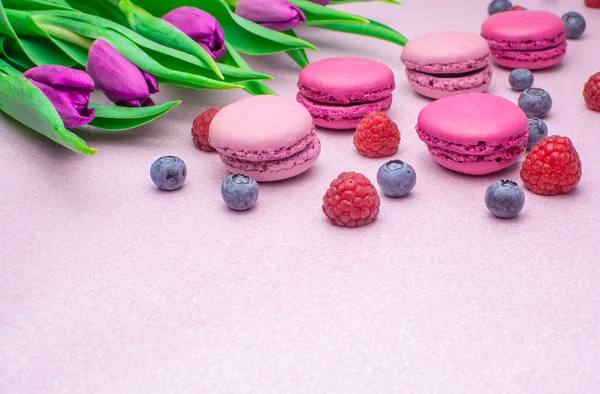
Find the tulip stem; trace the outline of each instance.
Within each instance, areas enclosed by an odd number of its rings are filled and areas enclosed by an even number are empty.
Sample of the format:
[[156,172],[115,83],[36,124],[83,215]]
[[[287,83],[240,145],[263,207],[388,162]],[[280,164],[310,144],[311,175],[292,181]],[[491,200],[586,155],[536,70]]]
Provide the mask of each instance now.
[[93,41],[87,38],[64,28],[54,25],[40,23],[39,26],[41,28],[48,34],[53,37],[66,41],[85,49],[90,49]]

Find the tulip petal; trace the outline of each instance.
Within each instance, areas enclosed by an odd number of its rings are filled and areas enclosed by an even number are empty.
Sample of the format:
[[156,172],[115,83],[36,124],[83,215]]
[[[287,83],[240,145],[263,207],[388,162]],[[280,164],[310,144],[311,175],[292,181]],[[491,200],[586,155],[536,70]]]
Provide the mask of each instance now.
[[97,39],[89,50],[89,58],[86,70],[96,83],[96,86],[106,94],[109,99],[118,105],[133,106],[138,107],[150,97],[151,90],[158,91],[157,81],[154,77],[146,77],[144,73],[136,66],[109,44],[103,40]]
[[296,5],[292,4],[285,0],[240,0],[236,7],[236,14],[244,18],[252,21],[270,29],[280,31],[288,30],[298,26],[306,22],[307,20],[304,14]]
[[91,93],[94,89],[94,81],[86,72],[61,66],[51,65],[43,65],[27,70],[24,74],[24,76],[30,79],[52,87],[61,88],[76,88],[82,91]]
[[79,108],[74,107],[69,93],[30,79],[31,83],[43,92],[46,97],[51,101],[61,118],[66,128],[75,128],[83,126],[89,123],[94,119],[95,112],[94,108],[90,108],[86,105]]

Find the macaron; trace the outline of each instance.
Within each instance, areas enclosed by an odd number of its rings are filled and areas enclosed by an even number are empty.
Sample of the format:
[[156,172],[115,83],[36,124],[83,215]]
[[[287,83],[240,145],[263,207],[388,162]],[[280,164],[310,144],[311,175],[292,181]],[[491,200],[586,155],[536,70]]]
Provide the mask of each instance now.
[[552,13],[544,11],[521,10],[494,14],[485,20],[482,26],[482,36],[486,39],[491,50],[492,59],[499,65],[509,68],[542,69],[558,64],[564,58],[567,49],[566,34],[566,26],[560,17]]
[[526,149],[529,133],[528,118],[519,107],[507,99],[486,93],[475,92],[459,95],[451,96],[434,101],[421,110],[418,117],[417,132],[421,140],[425,142],[433,159],[442,166],[457,172],[474,175],[484,175],[504,169],[519,161]]
[[329,58],[310,64],[301,71],[298,83],[299,92],[297,96],[297,101],[307,108],[313,118],[316,125],[331,129],[351,129],[356,127],[363,117],[372,112],[387,111],[392,105],[392,93],[395,88],[394,72],[386,65],[377,61],[361,58]]
[[224,165],[231,173],[249,176],[260,182],[278,181],[296,176],[306,171],[313,166],[320,154],[321,146],[311,115],[303,106],[293,100],[277,96],[265,95],[249,97],[233,103],[221,109],[213,119],[209,128],[209,141],[219,154]]
[[463,93],[476,92],[484,92],[490,85],[492,78],[492,68],[489,64],[489,48],[487,43],[481,36],[472,33],[455,31],[443,31],[427,34],[410,40],[406,45],[401,56],[401,60],[405,65],[406,75],[410,84],[416,92],[424,96],[435,99]]

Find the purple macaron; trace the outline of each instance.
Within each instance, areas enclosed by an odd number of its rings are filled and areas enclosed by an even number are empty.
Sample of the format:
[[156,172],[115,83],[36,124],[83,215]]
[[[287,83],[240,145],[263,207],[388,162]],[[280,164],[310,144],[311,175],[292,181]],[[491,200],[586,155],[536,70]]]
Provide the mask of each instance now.
[[392,93],[395,88],[394,72],[387,66],[377,61],[360,58],[330,58],[313,63],[303,69],[299,76],[297,100],[306,107],[312,116],[316,125],[331,129],[351,129],[356,127],[363,117],[373,112],[390,110],[392,102]]

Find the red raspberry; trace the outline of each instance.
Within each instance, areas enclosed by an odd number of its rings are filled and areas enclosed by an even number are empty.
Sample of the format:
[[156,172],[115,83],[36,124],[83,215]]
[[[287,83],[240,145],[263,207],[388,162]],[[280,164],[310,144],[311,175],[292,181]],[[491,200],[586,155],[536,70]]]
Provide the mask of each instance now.
[[600,71],[590,77],[588,81],[585,83],[584,88],[583,94],[587,107],[592,110],[600,112]]
[[576,187],[582,175],[581,164],[580,158],[571,141],[568,137],[556,136],[551,136],[542,139],[535,145],[525,159],[520,174],[525,186],[535,194],[544,195],[549,195],[566,194]]
[[508,11],[514,11],[527,10],[527,9],[521,6],[517,5],[514,6],[508,9]]
[[399,130],[396,124],[383,112],[374,112],[363,118],[357,127],[354,136],[354,144],[361,155],[372,158],[389,156],[395,154],[398,150],[401,138]]
[[600,0],[585,0],[585,4],[587,7],[594,8],[600,8]]
[[330,220],[332,224],[344,227],[360,227],[370,223],[379,214],[380,200],[377,191],[371,182],[362,174],[354,172],[343,172],[332,182],[323,199],[322,209],[325,214]]
[[210,145],[208,136],[210,123],[214,117],[221,109],[217,107],[212,107],[195,118],[192,129],[192,137],[193,141],[197,148],[203,151],[208,152],[212,152],[216,150]]

